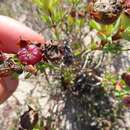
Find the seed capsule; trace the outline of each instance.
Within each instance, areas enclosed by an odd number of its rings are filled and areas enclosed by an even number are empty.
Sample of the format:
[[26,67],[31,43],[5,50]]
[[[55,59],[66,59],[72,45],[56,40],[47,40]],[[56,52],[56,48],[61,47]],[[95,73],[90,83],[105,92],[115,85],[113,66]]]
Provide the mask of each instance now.
[[32,130],[37,123],[38,121],[38,113],[30,107],[29,106],[29,110],[25,112],[24,113],[20,118],[20,125],[19,130],[24,130],[24,129],[28,130]]
[[91,0],[88,5],[88,11],[91,18],[100,23],[105,24],[111,24],[117,20],[117,19],[120,15],[123,10],[124,6],[124,0]]
[[121,77],[122,77],[122,78],[129,87],[130,87],[130,73],[126,73],[128,72],[124,73],[123,73]]

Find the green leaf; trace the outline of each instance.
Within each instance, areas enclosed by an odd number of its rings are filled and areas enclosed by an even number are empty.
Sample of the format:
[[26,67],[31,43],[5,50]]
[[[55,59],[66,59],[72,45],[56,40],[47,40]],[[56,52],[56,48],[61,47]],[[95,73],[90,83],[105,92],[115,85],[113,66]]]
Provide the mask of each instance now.
[[75,19],[75,25],[79,27],[83,26],[84,24],[84,19]]
[[118,44],[108,43],[110,44],[105,45],[103,49],[104,52],[107,53],[119,54],[121,51],[122,46]]
[[44,63],[40,63],[37,65],[37,69],[41,71],[39,72],[44,72],[44,71],[46,67]]
[[60,1],[58,0],[45,0],[43,1],[48,1],[49,5],[50,10],[51,9],[57,6]]
[[122,37],[126,40],[130,41],[130,26],[129,27],[128,26],[122,34]]
[[98,33],[97,35],[102,41],[106,41],[107,40],[107,36],[106,35],[102,33]]
[[100,24],[93,20],[90,20],[89,25],[92,29],[97,29],[95,30],[100,31],[102,29]]
[[28,72],[25,76],[25,79],[27,79],[31,77],[32,75],[32,74]]
[[112,43],[112,37],[110,35],[109,38],[108,36],[106,40],[110,43]]
[[124,29],[130,26],[130,18],[123,13],[122,12],[121,19],[121,27]]
[[61,1],[58,0],[34,0],[34,1],[39,7],[40,8],[41,8],[43,12],[49,14],[53,12],[53,9],[57,7],[59,2]]
[[115,91],[115,95],[116,97],[120,97],[121,96],[120,91]]
[[107,37],[111,35],[113,28],[113,24],[107,25],[102,24],[101,27],[101,29],[102,27],[101,32],[103,32]]
[[51,21],[52,23],[50,16],[44,15],[45,16],[41,16],[41,18],[43,21],[44,22],[48,25],[51,25]]
[[124,91],[130,92],[130,87],[129,86],[125,86],[127,87],[124,87]]
[[62,9],[58,8],[55,8],[53,11],[52,17],[53,21],[55,21],[56,24],[59,24],[62,20],[63,17],[65,13]]
[[43,4],[42,0],[34,0],[35,3],[40,7],[44,6],[43,5]]
[[47,68],[51,69],[51,70],[55,68],[54,65],[46,63],[45,63],[39,62],[41,63],[38,63],[36,67],[38,67],[36,68],[42,72],[45,72],[43,71]]
[[119,17],[114,26],[111,33],[112,33],[111,36],[111,37],[116,33],[117,33],[120,28],[121,22],[121,17]]
[[80,0],[66,0],[66,2],[70,2],[68,3],[75,5],[79,4]]
[[41,129],[35,128],[32,129],[35,130],[39,130]]
[[53,130],[57,130],[54,128],[50,129]]
[[128,72],[130,72],[130,66],[128,69]]
[[15,128],[11,128],[10,130],[17,130]]

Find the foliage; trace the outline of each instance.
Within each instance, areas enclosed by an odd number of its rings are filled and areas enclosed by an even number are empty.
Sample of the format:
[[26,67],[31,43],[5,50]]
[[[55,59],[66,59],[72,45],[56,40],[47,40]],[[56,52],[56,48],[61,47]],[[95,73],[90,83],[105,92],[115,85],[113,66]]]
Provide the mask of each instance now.
[[[94,58],[91,57],[98,50],[103,51],[102,55],[107,55],[111,54],[114,55],[118,55],[124,50],[123,46],[119,41],[123,39],[129,40],[129,18],[122,12],[118,19],[114,22],[110,24],[102,24],[97,22],[93,19],[90,19],[88,16],[89,13],[87,9],[87,3],[82,1],[82,2],[78,0],[57,1],[49,0],[50,1],[35,0],[36,5],[37,4],[40,9],[40,15],[43,21],[47,24],[47,28],[51,29],[50,30],[49,32],[51,35],[52,40],[56,40],[59,41],[59,44],[63,44],[66,40],[72,49],[74,60],[70,66],[64,67],[67,65],[64,65],[61,69],[62,76],[68,85],[68,84],[72,85],[75,78],[78,73],[76,72],[84,73],[86,70],[88,73],[88,69],[92,69],[92,72],[95,66],[96,66],[94,62]],[[83,46],[84,33],[82,30],[87,26],[92,30],[96,30],[96,34],[97,36],[100,40],[99,41],[95,40],[92,40],[92,46],[91,46],[87,48]],[[94,53],[89,57],[88,55],[91,53]],[[116,81],[117,79],[112,78],[112,80]],[[91,68],[90,66],[90,61],[92,65],[93,64]],[[106,78],[104,75],[103,80],[104,81],[105,79]],[[99,66],[103,66],[101,62]],[[94,44],[94,48],[92,47]],[[102,61],[104,60],[103,58]],[[83,66],[84,63],[84,68]]]

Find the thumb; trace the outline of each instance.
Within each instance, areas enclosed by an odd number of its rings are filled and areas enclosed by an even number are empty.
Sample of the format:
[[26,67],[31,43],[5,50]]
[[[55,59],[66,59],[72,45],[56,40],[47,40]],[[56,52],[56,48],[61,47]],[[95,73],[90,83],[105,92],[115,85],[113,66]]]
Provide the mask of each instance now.
[[20,40],[21,37],[24,40],[29,40],[33,42],[36,41],[42,43],[46,42],[45,41],[43,37],[39,34],[27,27],[23,24],[9,17],[0,15],[0,50],[7,53],[15,53],[17,52],[19,48],[17,44]]

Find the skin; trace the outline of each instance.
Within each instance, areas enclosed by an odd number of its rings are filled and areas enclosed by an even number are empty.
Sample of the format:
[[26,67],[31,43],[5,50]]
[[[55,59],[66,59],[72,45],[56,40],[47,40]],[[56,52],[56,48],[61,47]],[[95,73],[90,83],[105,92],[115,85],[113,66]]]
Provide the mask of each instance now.
[[[24,40],[29,40],[33,42],[38,41],[36,42],[43,43],[44,45],[45,41],[44,38],[39,34],[22,24],[15,20],[11,18],[4,16],[0,15],[0,51],[2,51],[6,53],[17,53],[17,52],[19,48],[18,43],[21,37]],[[6,76],[8,77],[4,77],[0,78],[0,103],[2,103],[9,98],[16,89],[18,85],[18,80],[14,80],[10,77],[12,76]]]
[[126,0],[126,3],[129,4],[130,4],[130,0]]

